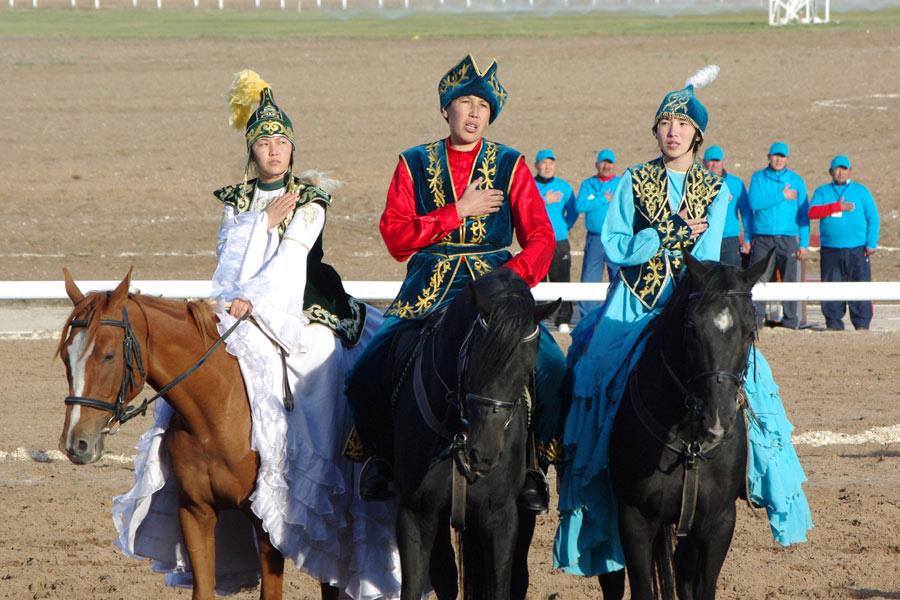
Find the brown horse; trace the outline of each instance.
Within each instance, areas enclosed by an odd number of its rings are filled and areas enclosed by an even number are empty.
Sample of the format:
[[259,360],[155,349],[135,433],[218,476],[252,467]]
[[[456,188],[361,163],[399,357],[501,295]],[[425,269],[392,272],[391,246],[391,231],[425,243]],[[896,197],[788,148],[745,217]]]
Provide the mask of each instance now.
[[[206,302],[181,302],[129,293],[131,270],[113,292],[82,293],[64,268],[66,292],[75,306],[62,332],[58,352],[65,365],[70,389],[60,447],[75,464],[91,464],[102,456],[104,435],[131,416],[125,408],[146,384],[158,391],[190,369],[219,338],[211,309]],[[164,394],[175,413],[163,442],[179,492],[179,519],[194,578],[192,600],[214,599],[215,573],[214,530],[219,510],[240,509],[255,526],[262,575],[260,597],[267,600],[282,599],[283,555],[269,542],[269,537],[250,508],[249,497],[256,484],[259,456],[251,447],[251,411],[237,359],[223,349],[215,349],[200,368]],[[322,599],[337,599],[338,589],[322,583]]]

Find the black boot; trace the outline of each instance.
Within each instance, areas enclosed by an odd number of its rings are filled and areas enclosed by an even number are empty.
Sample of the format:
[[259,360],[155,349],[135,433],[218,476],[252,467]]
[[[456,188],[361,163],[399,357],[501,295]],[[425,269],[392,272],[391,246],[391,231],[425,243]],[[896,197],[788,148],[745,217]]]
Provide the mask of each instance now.
[[549,485],[543,472],[538,469],[528,469],[526,472],[525,481],[519,496],[520,507],[540,515],[546,514],[549,510]]
[[392,465],[386,460],[378,456],[370,456],[363,464],[360,470],[358,485],[358,497],[365,501],[385,501],[394,497],[394,493],[391,487],[391,482],[393,478],[393,472]]

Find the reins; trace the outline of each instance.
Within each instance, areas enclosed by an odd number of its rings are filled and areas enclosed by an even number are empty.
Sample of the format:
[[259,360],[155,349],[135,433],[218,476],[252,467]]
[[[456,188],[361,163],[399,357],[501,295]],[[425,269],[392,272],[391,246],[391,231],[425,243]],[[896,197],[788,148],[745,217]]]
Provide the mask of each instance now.
[[[696,509],[696,504],[699,492],[699,468],[702,461],[707,461],[714,457],[715,452],[725,440],[726,436],[710,441],[685,440],[676,433],[677,429],[667,429],[659,423],[644,403],[638,388],[637,368],[630,373],[628,385],[629,397],[635,413],[639,420],[652,437],[683,458],[684,472],[681,507],[676,530],[676,536],[685,536],[691,531]],[[659,357],[667,373],[685,399],[685,406],[695,414],[699,413],[702,403],[689,388],[694,382],[711,377],[716,377],[718,383],[723,383],[725,377],[736,383],[738,395],[746,379],[746,360],[744,370],[738,375],[729,371],[715,370],[698,373],[684,383],[667,361],[663,348],[659,347]],[[753,298],[751,291],[735,290],[727,290],[717,296]],[[688,303],[703,296],[703,292],[693,292],[687,297]]]
[[[157,399],[162,397],[196,371],[223,342],[227,339],[240,323],[248,317],[249,313],[237,320],[194,364],[151,397],[143,400],[139,407],[126,407],[126,398],[130,389],[139,389],[135,377],[135,369],[141,376],[141,388],[147,382],[143,364],[141,350],[130,323],[126,307],[123,305],[122,310],[123,316],[122,320],[108,319],[100,319],[100,325],[120,327],[124,329],[123,352],[123,372],[121,385],[116,402],[112,403],[98,399],[80,396],[67,396],[64,401],[66,405],[80,405],[107,411],[112,413],[102,433],[115,435],[124,423],[139,415],[145,415],[148,407]],[[69,327],[87,327],[91,321],[84,319],[74,319],[69,322]],[[114,423],[118,426],[111,428]]]

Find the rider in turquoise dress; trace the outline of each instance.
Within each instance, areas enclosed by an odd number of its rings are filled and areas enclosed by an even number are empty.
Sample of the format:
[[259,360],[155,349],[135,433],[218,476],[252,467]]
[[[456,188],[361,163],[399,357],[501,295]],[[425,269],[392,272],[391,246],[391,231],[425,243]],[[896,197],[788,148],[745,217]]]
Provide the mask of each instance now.
[[[610,260],[624,268],[611,286],[607,302],[584,317],[574,331],[567,359],[573,375],[573,402],[565,424],[563,443],[565,453],[559,488],[560,521],[554,545],[554,566],[572,574],[593,576],[624,569],[624,557],[619,538],[617,505],[609,477],[609,443],[615,417],[628,375],[644,351],[640,333],[664,307],[681,275],[683,247],[699,260],[718,260],[728,201],[728,191],[719,178],[694,161],[708,121],[708,112],[694,95],[694,89],[714,78],[718,67],[700,70],[683,89],[666,95],[657,112],[653,129],[663,155],[652,161],[626,170],[616,190],[602,231],[602,242]],[[774,539],[783,545],[805,541],[813,522],[801,485],[806,479],[789,437],[793,428],[787,418],[768,364],[754,345],[748,357],[748,377],[743,387],[756,419],[749,419],[748,487],[752,503],[766,507]]]

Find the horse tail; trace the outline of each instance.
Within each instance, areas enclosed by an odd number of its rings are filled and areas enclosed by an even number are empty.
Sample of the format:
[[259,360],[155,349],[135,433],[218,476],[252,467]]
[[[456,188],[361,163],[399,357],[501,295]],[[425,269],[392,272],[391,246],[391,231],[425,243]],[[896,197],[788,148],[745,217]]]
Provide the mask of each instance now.
[[675,543],[674,525],[663,525],[654,539],[652,552],[655,575],[654,586],[655,598],[663,600],[676,600],[676,594],[674,564],[673,558]]

